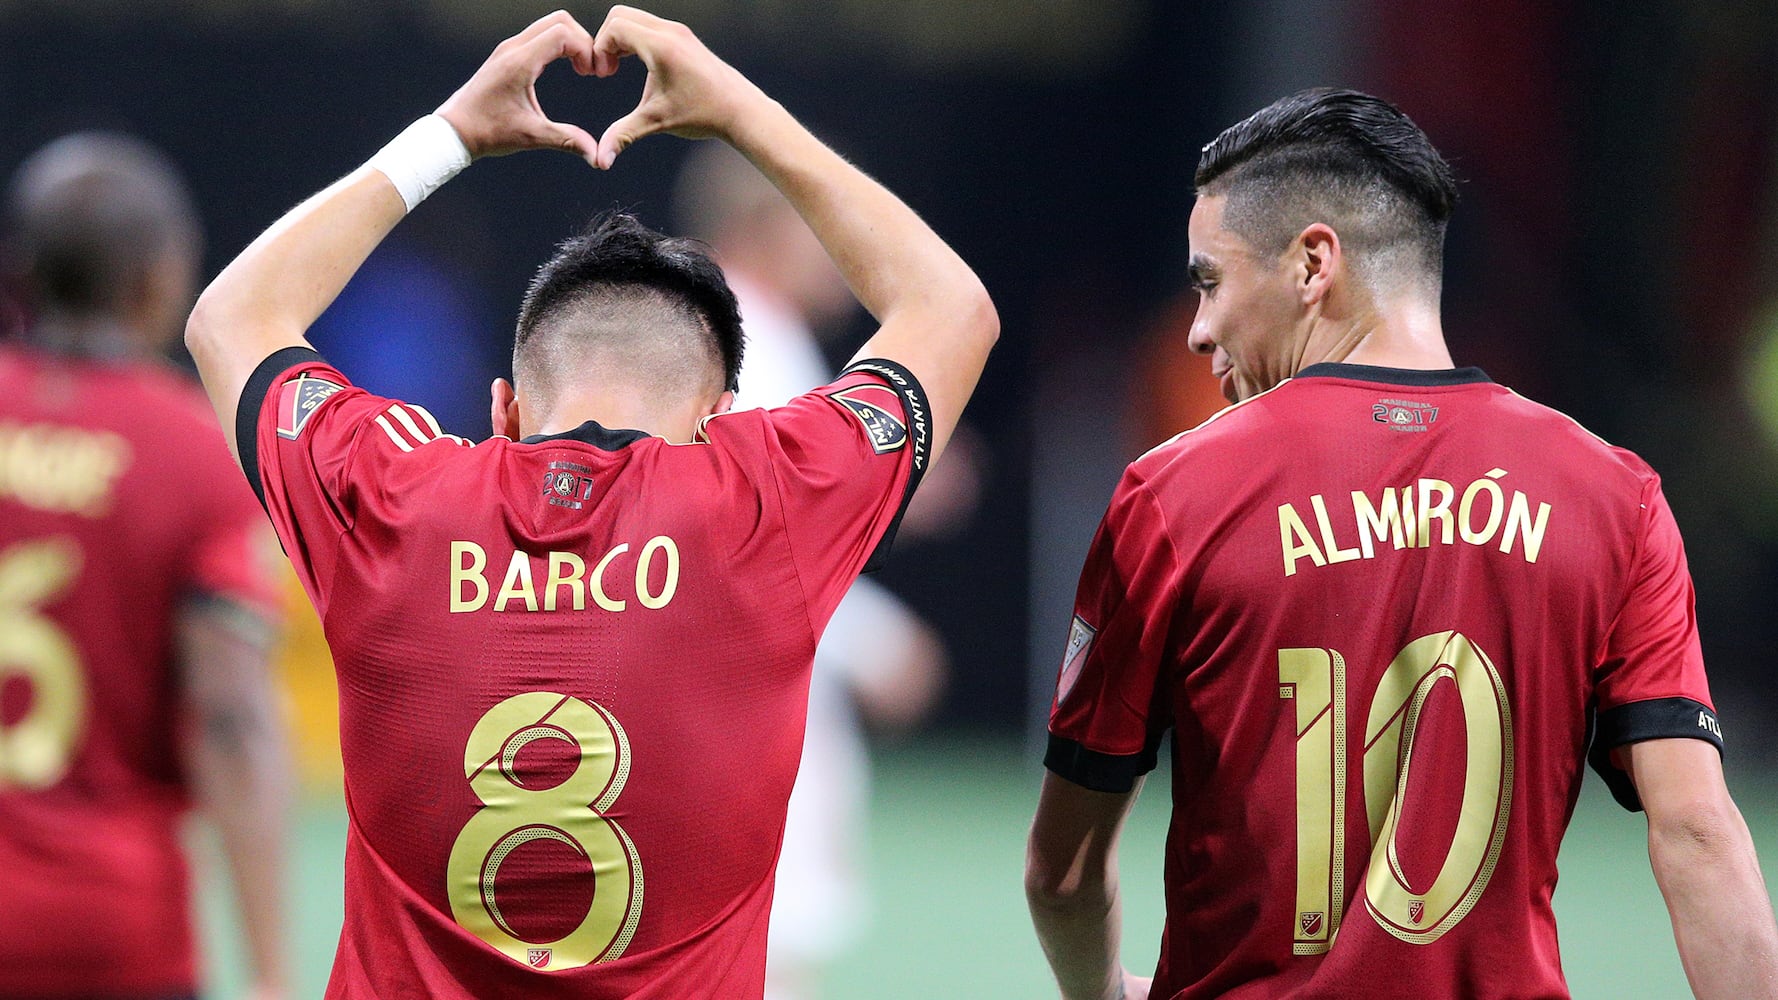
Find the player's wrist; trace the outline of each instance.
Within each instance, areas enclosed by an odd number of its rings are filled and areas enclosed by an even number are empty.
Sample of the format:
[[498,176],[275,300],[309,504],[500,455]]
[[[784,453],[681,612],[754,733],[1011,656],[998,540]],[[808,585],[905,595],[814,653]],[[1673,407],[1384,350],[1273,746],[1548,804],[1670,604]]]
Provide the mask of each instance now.
[[435,113],[418,119],[371,157],[367,165],[384,174],[396,188],[409,212],[473,161],[471,151],[453,124],[442,115]]

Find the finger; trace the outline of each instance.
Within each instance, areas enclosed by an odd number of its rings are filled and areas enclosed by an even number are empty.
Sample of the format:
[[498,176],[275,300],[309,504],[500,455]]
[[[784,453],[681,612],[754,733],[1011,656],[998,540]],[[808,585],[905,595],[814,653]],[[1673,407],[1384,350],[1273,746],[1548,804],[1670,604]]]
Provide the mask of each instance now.
[[610,169],[617,156],[633,142],[657,130],[659,124],[652,112],[645,112],[643,106],[639,106],[636,110],[611,124],[598,140],[594,165],[601,169]]
[[606,77],[616,72],[621,58],[630,55],[638,55],[648,64],[651,59],[650,43],[658,19],[632,8],[616,5],[608,14],[594,40],[595,76]]
[[598,168],[599,141],[584,129],[571,124],[554,122],[546,119],[544,123],[545,137],[551,147],[579,156],[593,166]]
[[539,18],[502,44],[507,45],[522,46],[555,25],[565,23],[575,23],[571,15],[564,10],[557,10]]
[[584,75],[591,74],[594,66],[593,39],[581,26],[569,19],[566,23],[553,24],[523,44],[519,51],[519,57],[530,70],[533,81],[550,62],[567,57],[576,71]]

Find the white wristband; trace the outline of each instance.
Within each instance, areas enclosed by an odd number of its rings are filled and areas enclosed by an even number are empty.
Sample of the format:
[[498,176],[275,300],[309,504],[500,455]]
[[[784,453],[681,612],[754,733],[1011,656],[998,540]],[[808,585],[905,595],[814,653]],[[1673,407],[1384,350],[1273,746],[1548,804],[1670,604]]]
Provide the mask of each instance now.
[[409,212],[428,196],[471,163],[471,154],[452,125],[438,114],[431,114],[415,121],[371,158],[367,165],[384,174],[394,184]]

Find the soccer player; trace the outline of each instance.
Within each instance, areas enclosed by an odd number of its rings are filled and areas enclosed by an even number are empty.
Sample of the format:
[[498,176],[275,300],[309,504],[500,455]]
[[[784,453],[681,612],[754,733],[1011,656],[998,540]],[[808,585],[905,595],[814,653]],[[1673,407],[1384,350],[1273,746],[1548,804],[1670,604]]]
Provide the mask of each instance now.
[[[1191,336],[1235,405],[1135,461],[1117,488],[1085,563],[1051,716],[1045,778],[1029,843],[1026,888],[1039,937],[1065,997],[1566,997],[1551,903],[1558,847],[1589,759],[1624,807],[1647,811],[1650,856],[1690,983],[1699,997],[1778,996],[1778,934],[1750,836],[1723,783],[1720,728],[1706,687],[1681,540],[1655,474],[1641,460],[1450,359],[1439,320],[1443,233],[1456,197],[1452,173],[1421,131],[1391,104],[1352,91],[1310,90],[1283,99],[1226,131],[1203,150],[1190,226],[1190,278],[1202,297]],[[1116,846],[1122,822],[1167,730],[1172,732],[1174,810],[1164,870],[1167,925],[1153,982],[1120,969]]]
[[266,660],[276,609],[272,540],[196,385],[158,358],[178,333],[195,288],[200,230],[183,182],[160,154],[132,138],[92,133],[63,137],[26,160],[11,184],[6,204],[8,263],[35,316],[21,342],[0,349],[0,598],[0,997],[162,998],[196,996],[197,975],[187,870],[179,839],[180,819],[192,800],[216,823],[232,873],[252,966],[254,997],[281,997],[287,984],[282,927],[286,776],[283,735]]
[[[999,331],[993,306],[973,272],[899,200],[834,154],[681,25],[615,6],[595,37],[560,11],[502,43],[463,88],[354,172],[297,208],[248,247],[201,296],[186,332],[212,398],[325,625],[340,681],[342,747],[349,818],[344,925],[329,996],[761,997],[774,862],[799,755],[812,658],[823,626],[854,576],[883,550],[923,469],[942,452]],[[778,409],[727,413],[742,352],[739,315],[718,267],[696,247],[612,215],[563,245],[538,273],[519,308],[512,382],[493,383],[494,438],[474,446],[443,432],[423,409],[360,389],[307,346],[302,335],[377,244],[427,192],[476,157],[536,148],[569,150],[606,169],[632,141],[660,132],[721,138],[745,153],[801,212],[881,327],[837,380]],[[579,74],[609,77],[632,54],[649,69],[639,105],[598,137],[545,118],[531,88],[546,64],[565,58]]]

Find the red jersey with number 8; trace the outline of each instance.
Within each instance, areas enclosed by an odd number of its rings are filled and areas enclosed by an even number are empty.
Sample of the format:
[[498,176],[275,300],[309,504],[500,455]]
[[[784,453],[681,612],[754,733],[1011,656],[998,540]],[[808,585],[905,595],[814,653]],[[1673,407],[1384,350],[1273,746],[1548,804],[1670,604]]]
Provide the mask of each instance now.
[[1551,904],[1558,848],[1589,757],[1626,808],[1640,806],[1610,751],[1634,740],[1688,736],[1722,746],[1704,675],[1682,542],[1654,473],[1630,452],[1608,446],[1567,418],[1496,385],[1475,369],[1429,372],[1324,364],[1234,407],[1133,462],[1116,491],[1085,563],[1050,722],[1049,769],[1087,788],[1123,793],[1155,765],[1161,736],[1171,730],[1174,813],[1165,860],[1166,925],[1153,997],[1566,998]]
[[244,392],[238,440],[286,550],[320,614],[338,671],[348,814],[345,921],[328,996],[365,998],[539,996],[606,998],[760,997],[775,862],[799,755],[815,641],[851,581],[887,543],[925,463],[927,406],[913,377],[891,361],[859,362],[832,384],[778,409],[714,416],[687,445],[589,423],[564,434],[470,444],[443,432],[424,409],[357,389],[312,351],[290,348],[262,363]]

